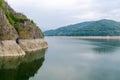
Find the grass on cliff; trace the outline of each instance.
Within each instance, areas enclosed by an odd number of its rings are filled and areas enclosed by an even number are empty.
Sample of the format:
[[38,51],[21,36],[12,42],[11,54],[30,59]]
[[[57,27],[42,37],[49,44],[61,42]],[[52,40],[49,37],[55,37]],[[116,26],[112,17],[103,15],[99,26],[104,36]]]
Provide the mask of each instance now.
[[6,8],[4,4],[4,0],[0,0],[0,5],[7,17],[9,21],[13,26],[14,24],[14,20],[10,17],[9,13]]
[[[27,29],[26,31],[21,28],[19,24],[20,23],[24,23],[24,21],[30,21],[33,25],[37,26],[36,25],[33,20],[28,19],[26,18],[22,18],[18,16],[15,16],[13,12],[8,10],[5,6],[4,1],[5,0],[0,0],[0,6],[3,10],[8,19],[10,24],[13,26],[14,26],[14,27],[18,33],[20,35],[24,37],[25,35],[26,38],[31,36],[30,35],[28,36],[27,31],[28,33]],[[42,31],[37,27],[38,28],[40,32],[42,37],[44,37],[44,35]],[[22,32],[22,30],[23,30],[23,31]]]
[[30,20],[25,18],[20,18],[16,16],[14,16],[12,12],[8,11],[4,4],[4,0],[0,0],[0,6],[3,10],[7,17],[11,25],[14,26],[17,31],[18,31],[19,27],[19,26],[15,24],[17,23],[23,23],[25,21]]

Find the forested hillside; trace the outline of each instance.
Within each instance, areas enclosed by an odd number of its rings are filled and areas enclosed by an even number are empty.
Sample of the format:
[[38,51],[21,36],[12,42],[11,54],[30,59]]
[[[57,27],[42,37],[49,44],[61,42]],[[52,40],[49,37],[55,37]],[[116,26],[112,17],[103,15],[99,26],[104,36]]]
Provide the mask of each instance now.
[[119,36],[120,34],[120,22],[117,22],[112,20],[102,19],[103,20],[95,21],[85,22],[72,25],[70,25],[63,27],[53,30],[49,30],[44,32],[46,36]]

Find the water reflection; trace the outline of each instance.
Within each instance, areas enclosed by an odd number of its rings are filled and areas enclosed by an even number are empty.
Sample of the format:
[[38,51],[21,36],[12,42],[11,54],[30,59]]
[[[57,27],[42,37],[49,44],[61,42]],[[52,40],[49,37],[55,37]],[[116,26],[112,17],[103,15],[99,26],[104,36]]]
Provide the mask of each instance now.
[[118,47],[120,47],[120,40],[106,39],[84,39],[91,42],[90,44],[96,46],[92,48],[94,49],[93,50],[97,52],[98,53],[111,53],[115,52]]
[[39,51],[38,51],[30,53],[23,57],[1,57],[0,60],[0,80],[29,80],[29,78],[35,75],[40,67],[41,67],[44,60],[45,52],[47,50],[41,50]]

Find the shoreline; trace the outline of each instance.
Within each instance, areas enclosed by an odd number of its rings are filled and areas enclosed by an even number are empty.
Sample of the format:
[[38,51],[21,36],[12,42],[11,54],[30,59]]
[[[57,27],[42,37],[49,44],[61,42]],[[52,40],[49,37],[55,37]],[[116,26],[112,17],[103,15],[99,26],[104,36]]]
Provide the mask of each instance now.
[[0,41],[0,57],[6,56],[4,57],[9,56],[25,56],[26,54],[26,52],[30,52],[40,50],[48,47],[48,46],[47,42],[43,39],[20,39],[18,42],[18,43],[14,40],[6,40]]
[[36,51],[42,49],[49,47],[48,46],[47,42],[43,39],[21,39],[20,38],[19,43],[18,45],[26,52]]
[[46,36],[44,37],[49,37],[62,38],[73,38],[86,39],[120,39],[120,36]]

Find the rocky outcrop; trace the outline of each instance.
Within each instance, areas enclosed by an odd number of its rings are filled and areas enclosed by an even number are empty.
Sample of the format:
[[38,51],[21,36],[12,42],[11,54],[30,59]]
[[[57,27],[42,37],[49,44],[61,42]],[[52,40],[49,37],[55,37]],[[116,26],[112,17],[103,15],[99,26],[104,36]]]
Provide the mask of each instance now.
[[19,42],[14,41],[16,40],[8,40],[0,41],[0,57],[3,56],[24,56],[26,53],[27,52],[35,51],[40,50],[44,48],[47,48],[47,42],[42,39],[23,39],[19,40]]
[[34,26],[36,25],[34,24],[29,21],[24,21],[24,23],[18,23],[19,27],[20,27],[18,31],[19,37],[19,39],[30,39],[43,38],[43,35],[41,31],[38,27]]
[[47,42],[42,39],[30,39],[32,40],[26,39],[21,39],[20,41],[19,39],[19,44],[21,48],[25,51],[35,51],[40,49],[48,47],[47,46]]
[[25,53],[21,47],[15,42],[17,41],[11,40],[7,40],[3,41],[0,41],[0,56],[20,56],[25,55]]
[[1,7],[0,8],[0,40],[15,40],[18,36],[18,35],[15,29],[9,22]]
[[10,16],[14,18],[13,21],[15,22],[14,25],[14,26],[17,31],[19,36],[19,39],[32,39],[39,38],[43,38],[44,36],[42,32],[38,27],[33,20],[28,19],[24,14],[16,12],[5,2],[4,3],[6,8],[8,12],[8,13],[12,14]]
[[33,51],[38,50],[43,48],[47,48],[47,43],[48,42],[44,41],[44,36],[42,32],[39,28],[34,22],[34,21],[27,18],[24,14],[20,13],[17,12],[8,5],[9,4],[4,1],[5,0],[0,0],[0,56],[18,56],[25,55],[25,52],[28,51]]

